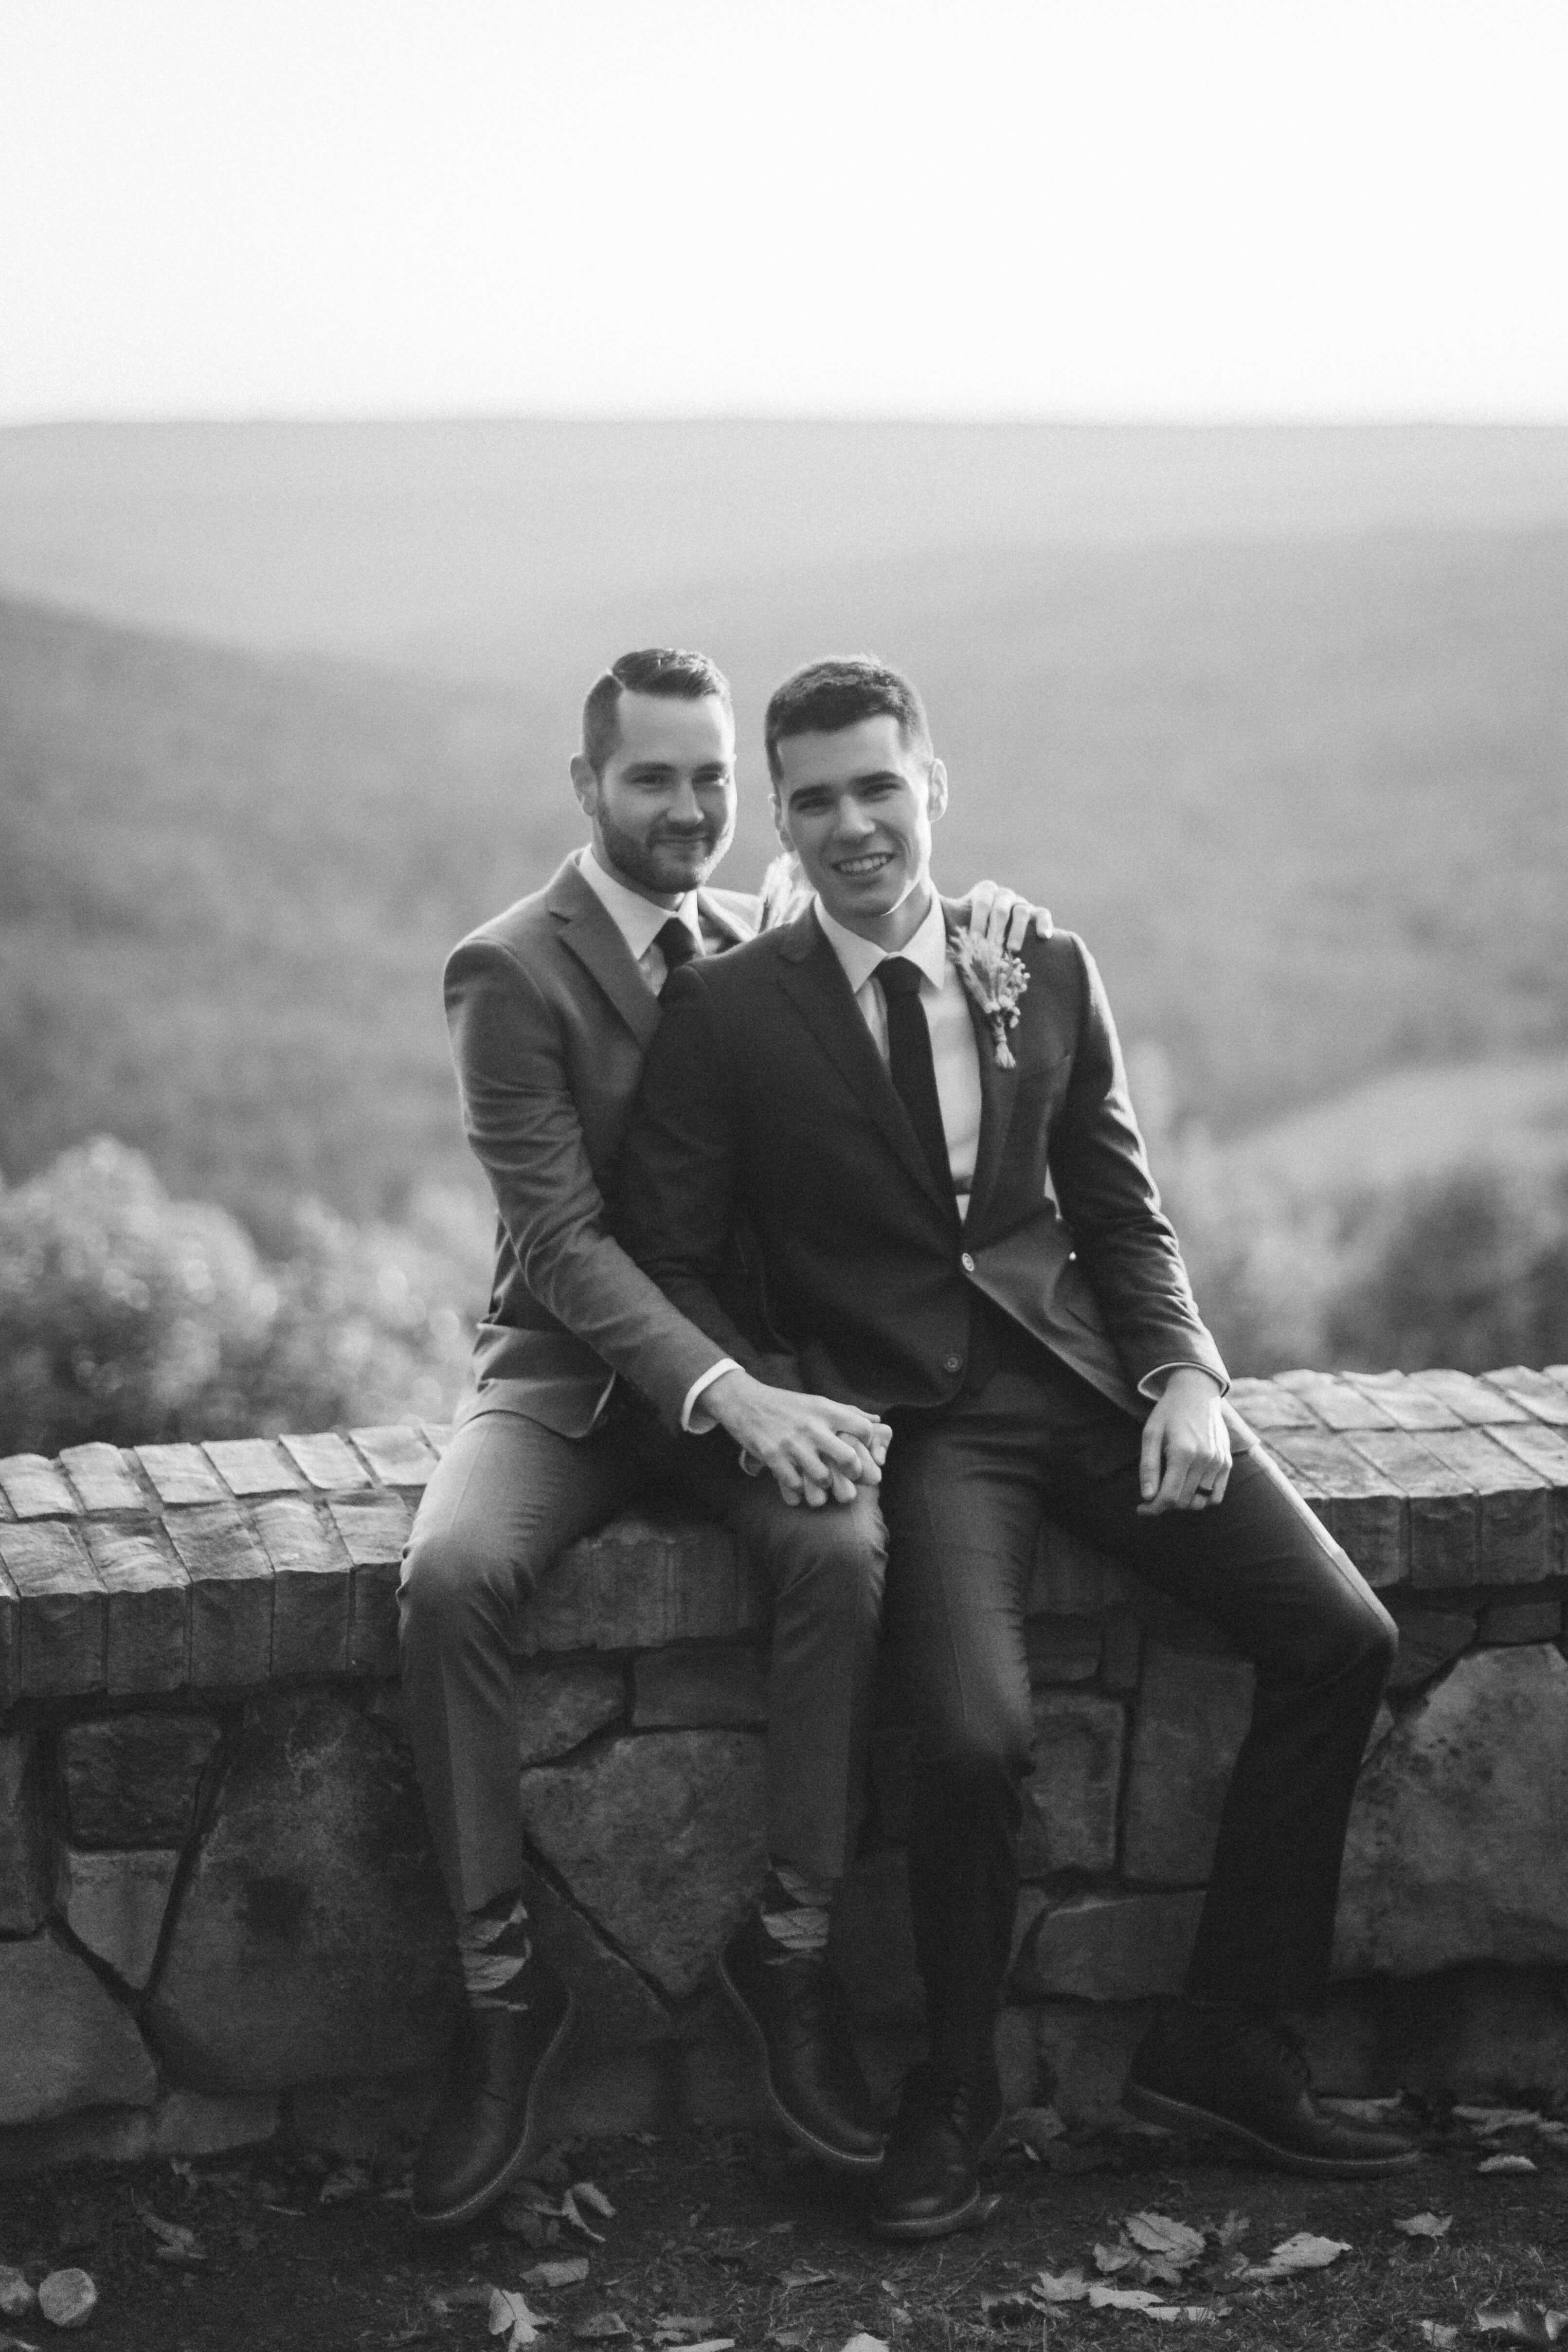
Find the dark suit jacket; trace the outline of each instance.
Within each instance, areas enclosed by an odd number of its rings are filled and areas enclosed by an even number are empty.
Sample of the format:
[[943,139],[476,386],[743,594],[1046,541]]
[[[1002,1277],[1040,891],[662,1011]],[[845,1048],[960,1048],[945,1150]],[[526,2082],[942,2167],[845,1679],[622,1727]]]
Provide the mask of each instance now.
[[1226,1378],[1218,1350],[1198,1317],[1173,1229],[1163,1215],[1132,1109],[1109,1007],[1092,959],[1071,933],[1030,940],[1023,953],[1030,978],[1010,1040],[1016,1068],[997,1067],[988,1029],[974,1012],[984,1096],[977,1162],[967,1220],[960,1235],[830,943],[811,913],[718,960],[687,966],[670,982],[621,1158],[614,1219],[628,1247],[675,1305],[750,1369],[760,1369],[721,1303],[716,1277],[726,1234],[737,1214],[750,1224],[760,1248],[771,1323],[796,1352],[807,1388],[880,1410],[944,1404],[960,1391],[967,1345],[971,1282],[1129,1413],[1145,1414],[1136,1384],[1159,1365],[1194,1361]]
[[[662,1002],[649,991],[613,919],[569,859],[547,887],[487,922],[454,949],[444,971],[445,1003],[465,1132],[490,1181],[499,1213],[491,1302],[477,1331],[473,1369],[478,1402],[523,1413],[567,1437],[586,1434],[604,1401],[612,1368],[626,1375],[674,1421],[692,1382],[722,1355],[626,1255],[609,1230],[606,1198],[648,1045],[659,1026]],[[700,893],[704,929],[737,941],[755,930],[754,903],[734,893]]]

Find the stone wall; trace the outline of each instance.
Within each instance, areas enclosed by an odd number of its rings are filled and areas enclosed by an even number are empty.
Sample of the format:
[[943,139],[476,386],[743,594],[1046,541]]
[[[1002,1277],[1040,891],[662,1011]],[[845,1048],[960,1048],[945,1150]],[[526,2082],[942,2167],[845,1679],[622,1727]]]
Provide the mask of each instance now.
[[[281,2125],[350,2154],[415,2121],[454,2016],[451,1938],[410,1766],[395,1677],[395,1589],[402,1542],[444,1433],[402,1428],[0,1460],[0,2168],[86,2153],[199,2152],[268,2136]],[[1238,1384],[1236,1402],[1400,1619],[1400,1662],[1364,1765],[1347,1856],[1332,1999],[1310,2031],[1321,2077],[1349,2093],[1407,2086],[1493,2097],[1568,2095],[1568,1670],[1562,1651],[1568,1499],[1568,1366],[1547,1373],[1297,1376]],[[519,1665],[519,1742],[538,1931],[585,1994],[585,2024],[559,2116],[563,2132],[744,2119],[756,2113],[750,2075],[710,1984],[713,1958],[759,1874],[764,1633],[758,1599],[722,1530],[637,1517],[571,1549],[539,1591]],[[998,2040],[1009,2095],[1089,2123],[1108,2110],[1151,2000],[1180,1982],[1250,1675],[1201,1622],[1153,1601],[1114,1566],[1051,1529],[1040,1549],[1028,1620],[1038,1738],[1015,1960]],[[890,2080],[919,2029],[904,1872],[906,1736],[889,1710],[876,1735],[869,1834],[834,1928],[873,2069]]]

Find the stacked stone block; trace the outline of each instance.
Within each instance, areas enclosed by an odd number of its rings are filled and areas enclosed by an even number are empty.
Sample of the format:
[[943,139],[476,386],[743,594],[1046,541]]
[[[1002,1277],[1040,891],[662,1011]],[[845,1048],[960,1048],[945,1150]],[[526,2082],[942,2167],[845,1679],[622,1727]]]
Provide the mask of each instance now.
[[[413,2116],[449,2032],[455,1998],[449,1931],[400,1723],[394,1598],[402,1546],[445,1433],[402,1427],[0,1460],[0,2160],[213,2147],[294,2124],[343,2144],[373,2111]],[[1406,2082],[1492,2094],[1568,2095],[1568,1906],[1562,1857],[1568,1770],[1568,1672],[1561,1650],[1568,1517],[1568,1369],[1410,1376],[1297,1374],[1237,1384],[1235,1402],[1400,1620],[1400,1663],[1364,1768],[1348,1849],[1336,1960],[1345,1983],[1315,2033],[1321,2067],[1349,2091]],[[760,1874],[766,1633],[758,1591],[718,1528],[639,1516],[571,1549],[538,1591],[517,1663],[519,1750],[537,1931],[584,1992],[585,2023],[561,2127],[632,2127],[753,2113],[751,2084],[711,1987],[711,1963]],[[1037,1743],[1010,1995],[998,2041],[1015,2099],[1054,2098],[1071,2120],[1103,2116],[1152,2000],[1180,1984],[1251,1675],[1203,1623],[1152,1599],[1115,1566],[1053,1528],[1043,1538],[1029,1608]],[[890,1692],[876,1741],[862,1852],[841,1906],[833,1946],[877,2063],[890,2080],[920,2026],[904,1880],[908,1737]]]

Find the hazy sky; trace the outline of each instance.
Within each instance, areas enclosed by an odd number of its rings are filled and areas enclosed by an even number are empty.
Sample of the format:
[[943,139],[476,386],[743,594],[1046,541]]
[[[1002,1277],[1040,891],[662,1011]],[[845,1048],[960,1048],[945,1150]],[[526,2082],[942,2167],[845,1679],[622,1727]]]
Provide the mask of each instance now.
[[455,412],[1022,414],[1166,416],[1480,415],[1568,418],[1568,0],[0,0],[0,417]]

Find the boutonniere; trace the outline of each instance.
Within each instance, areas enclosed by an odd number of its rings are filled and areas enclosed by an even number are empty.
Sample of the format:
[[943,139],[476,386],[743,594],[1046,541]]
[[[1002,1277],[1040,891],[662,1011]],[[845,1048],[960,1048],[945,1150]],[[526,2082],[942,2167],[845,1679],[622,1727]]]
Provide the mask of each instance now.
[[968,994],[990,1027],[995,1065],[1002,1068],[1015,1067],[1015,1058],[1007,1042],[1007,1032],[1018,1025],[1019,1000],[1029,985],[1029,972],[1021,958],[994,946],[967,929],[948,940],[948,951]]

